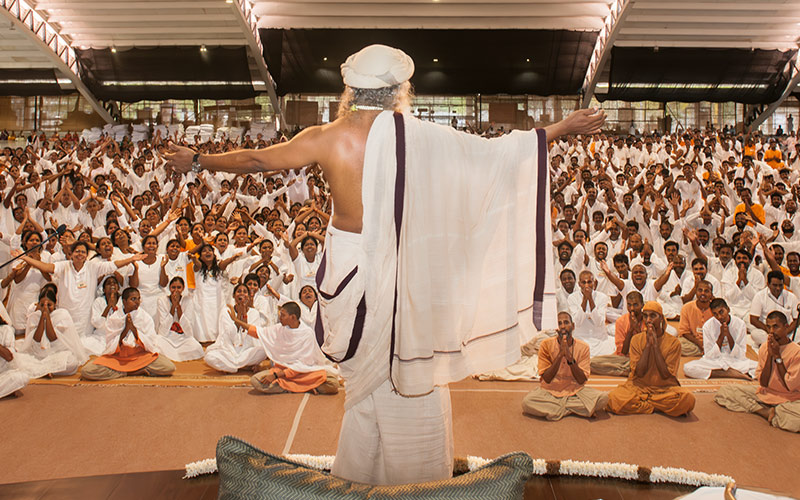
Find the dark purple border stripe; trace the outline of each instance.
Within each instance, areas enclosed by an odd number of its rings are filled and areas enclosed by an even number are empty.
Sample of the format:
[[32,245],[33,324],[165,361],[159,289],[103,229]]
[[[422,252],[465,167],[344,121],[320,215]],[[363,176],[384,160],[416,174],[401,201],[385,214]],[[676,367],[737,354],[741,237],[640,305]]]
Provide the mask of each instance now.
[[358,266],[355,267],[343,280],[337,287],[333,294],[329,294],[321,290],[318,284],[318,291],[321,296],[327,300],[330,300],[340,295],[345,288],[352,280],[358,272]]
[[400,394],[395,385],[393,378],[393,365],[395,356],[396,334],[396,317],[398,306],[398,294],[400,251],[400,238],[403,218],[406,171],[406,144],[404,122],[404,116],[396,111],[394,115],[396,139],[396,166],[394,223],[396,231],[396,244],[397,248],[393,305],[389,360],[389,378],[394,392]]
[[537,128],[538,163],[536,212],[535,217],[535,233],[536,251],[535,278],[533,294],[533,322],[537,330],[541,330],[543,315],[543,302],[546,268],[546,232],[551,229],[546,223],[546,193],[548,175],[547,162],[547,147],[546,130]]

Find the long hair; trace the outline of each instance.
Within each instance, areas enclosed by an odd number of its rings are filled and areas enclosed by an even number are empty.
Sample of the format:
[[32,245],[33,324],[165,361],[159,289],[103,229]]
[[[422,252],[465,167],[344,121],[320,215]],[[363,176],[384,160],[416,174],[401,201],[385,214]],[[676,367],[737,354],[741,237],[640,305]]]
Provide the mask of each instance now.
[[347,116],[356,110],[358,106],[377,106],[387,110],[397,111],[402,113],[410,110],[413,97],[413,90],[410,82],[407,81],[397,85],[375,89],[371,89],[357,88],[346,86],[340,98],[340,102],[338,111],[337,118],[342,118]]
[[[198,261],[200,261],[201,267],[200,271],[203,277],[204,282],[210,274],[212,278],[218,278],[222,271],[221,271],[216,255],[213,250],[214,250],[213,246],[207,243],[203,243],[200,249],[197,254]],[[205,262],[200,259],[200,255],[202,252],[204,247],[210,247],[212,250],[213,259],[210,265],[207,266]]]

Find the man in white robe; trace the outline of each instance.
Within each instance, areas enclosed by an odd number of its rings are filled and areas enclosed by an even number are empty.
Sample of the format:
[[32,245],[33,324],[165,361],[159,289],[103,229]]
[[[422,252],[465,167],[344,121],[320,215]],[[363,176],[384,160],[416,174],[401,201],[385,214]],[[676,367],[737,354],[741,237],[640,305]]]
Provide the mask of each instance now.
[[575,338],[587,343],[592,357],[614,354],[616,349],[614,337],[609,336],[606,324],[606,312],[610,305],[610,300],[608,296],[594,289],[596,282],[590,271],[582,271],[579,276],[578,289],[569,296],[569,311],[574,321],[575,328],[573,334]]
[[743,320],[730,314],[730,309],[723,298],[714,298],[709,305],[713,315],[703,326],[703,340],[704,354],[699,360],[689,361],[684,366],[684,372],[689,378],[708,379],[712,377],[741,378],[749,380],[754,376],[758,361],[747,359],[747,326]]
[[[203,169],[238,173],[284,170],[318,162],[329,182],[335,210],[326,237],[326,253],[316,277],[320,292],[317,338],[326,354],[338,361],[347,388],[345,411],[333,473],[346,479],[376,484],[397,484],[444,479],[452,474],[453,448],[448,384],[472,374],[509,366],[520,357],[520,345],[538,329],[556,326],[556,312],[549,215],[549,181],[546,142],[559,136],[598,132],[606,116],[599,110],[581,110],[549,128],[526,132],[515,131],[492,141],[400,114],[407,109],[413,62],[403,51],[375,44],[350,57],[341,68],[346,88],[336,122],[306,129],[288,142],[260,150],[246,150],[218,155],[203,155],[172,144],[167,162],[180,172]],[[519,221],[535,221],[531,230],[518,231]],[[441,185],[453,187],[443,194]]]

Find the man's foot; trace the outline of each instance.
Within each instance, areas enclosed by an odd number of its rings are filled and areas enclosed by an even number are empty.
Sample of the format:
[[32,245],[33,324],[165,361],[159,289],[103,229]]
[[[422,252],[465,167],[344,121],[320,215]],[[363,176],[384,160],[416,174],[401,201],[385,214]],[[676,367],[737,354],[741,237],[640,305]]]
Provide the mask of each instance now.
[[776,414],[776,407],[772,406],[769,410],[767,417],[767,421],[771,426],[772,424]]
[[13,399],[21,397],[23,394],[21,390],[18,390],[14,392],[7,395],[2,398],[0,398],[0,400],[5,399]]

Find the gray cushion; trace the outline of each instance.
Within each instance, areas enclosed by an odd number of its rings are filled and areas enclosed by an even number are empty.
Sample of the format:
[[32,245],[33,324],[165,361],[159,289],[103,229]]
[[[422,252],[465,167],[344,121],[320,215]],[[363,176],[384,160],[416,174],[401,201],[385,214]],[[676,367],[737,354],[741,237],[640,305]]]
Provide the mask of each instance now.
[[374,486],[352,482],[262,451],[236,438],[227,436],[220,439],[217,446],[217,464],[220,476],[219,500],[242,500],[269,499],[282,500],[347,499],[463,499],[522,499],[525,484],[533,469],[531,457],[521,452],[505,455],[474,471],[446,480],[424,483],[395,486]]

